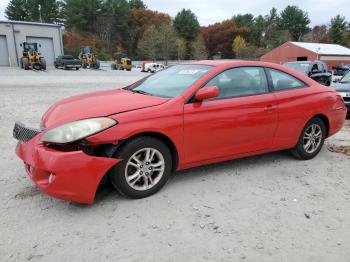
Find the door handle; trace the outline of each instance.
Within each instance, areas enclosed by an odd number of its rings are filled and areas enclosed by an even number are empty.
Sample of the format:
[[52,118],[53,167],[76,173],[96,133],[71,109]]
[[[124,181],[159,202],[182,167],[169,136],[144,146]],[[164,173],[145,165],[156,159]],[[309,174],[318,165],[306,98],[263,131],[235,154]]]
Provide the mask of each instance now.
[[272,112],[276,110],[276,106],[272,105],[267,105],[264,110],[266,112]]

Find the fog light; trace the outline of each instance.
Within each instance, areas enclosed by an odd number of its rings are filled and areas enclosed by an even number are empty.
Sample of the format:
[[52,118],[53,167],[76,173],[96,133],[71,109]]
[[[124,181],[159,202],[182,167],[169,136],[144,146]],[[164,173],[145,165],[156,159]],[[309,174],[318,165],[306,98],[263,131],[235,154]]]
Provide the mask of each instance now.
[[50,185],[54,180],[55,178],[55,175],[51,173],[49,176],[48,181]]

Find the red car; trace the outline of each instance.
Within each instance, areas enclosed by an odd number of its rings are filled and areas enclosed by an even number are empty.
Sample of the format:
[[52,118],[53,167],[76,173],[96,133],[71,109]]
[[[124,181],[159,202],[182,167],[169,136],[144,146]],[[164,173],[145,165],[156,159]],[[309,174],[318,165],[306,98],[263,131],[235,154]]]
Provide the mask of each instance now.
[[24,162],[26,171],[38,187],[48,195],[69,201],[92,204],[98,186],[103,182],[110,181],[120,193],[132,198],[143,198],[155,193],[166,183],[171,173],[177,170],[274,151],[290,149],[295,157],[302,159],[310,159],[316,156],[323,146],[324,139],[334,134],[342,128],[346,115],[346,110],[343,100],[333,89],[320,85],[309,78],[295,71],[279,65],[260,62],[236,61],[202,61],[194,63],[179,65],[149,76],[125,88],[98,92],[67,98],[51,106],[43,116],[40,129],[31,129],[17,122],[14,129],[14,137],[19,140],[16,150],[17,154]]

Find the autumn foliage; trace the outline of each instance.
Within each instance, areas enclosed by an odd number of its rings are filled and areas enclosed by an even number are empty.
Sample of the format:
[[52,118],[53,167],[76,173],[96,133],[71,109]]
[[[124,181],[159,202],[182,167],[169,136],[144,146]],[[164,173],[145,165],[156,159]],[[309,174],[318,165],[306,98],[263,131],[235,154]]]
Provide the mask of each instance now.
[[210,56],[220,53],[222,57],[229,58],[234,58],[234,53],[232,49],[232,42],[235,37],[240,35],[244,37],[249,31],[246,27],[238,28],[234,20],[230,19],[222,22],[213,24],[206,27],[201,27],[201,32],[203,36],[204,40]]

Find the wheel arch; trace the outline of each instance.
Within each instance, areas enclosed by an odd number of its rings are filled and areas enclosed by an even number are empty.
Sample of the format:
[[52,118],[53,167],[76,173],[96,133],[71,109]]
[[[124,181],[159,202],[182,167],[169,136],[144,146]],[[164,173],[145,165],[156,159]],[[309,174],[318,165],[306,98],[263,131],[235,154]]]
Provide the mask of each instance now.
[[177,148],[175,144],[168,136],[163,134],[163,133],[151,131],[145,131],[147,132],[143,132],[135,134],[134,134],[126,139],[121,141],[121,144],[117,147],[122,147],[126,142],[137,137],[143,136],[147,136],[155,138],[163,142],[169,149],[171,154],[173,166],[172,164],[172,170],[173,172],[176,171],[179,163],[179,156]]
[[328,137],[329,135],[330,127],[330,123],[328,117],[324,114],[321,113],[319,114],[314,115],[310,120],[309,118],[309,122],[312,118],[317,118],[321,119],[324,123],[326,128],[326,136],[324,137]]

